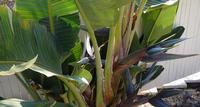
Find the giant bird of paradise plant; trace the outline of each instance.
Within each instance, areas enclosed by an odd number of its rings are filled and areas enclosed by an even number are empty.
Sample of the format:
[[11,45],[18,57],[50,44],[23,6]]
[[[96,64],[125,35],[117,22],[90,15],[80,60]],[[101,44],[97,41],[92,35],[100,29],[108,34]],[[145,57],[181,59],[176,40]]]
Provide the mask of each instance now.
[[48,107],[76,106],[83,107],[90,106],[103,107],[108,106],[112,107],[121,106],[132,106],[148,102],[148,101],[154,105],[164,103],[161,99],[154,96],[144,95],[138,95],[139,90],[142,86],[155,79],[164,69],[162,65],[156,65],[157,61],[161,61],[189,57],[195,55],[179,55],[166,53],[169,49],[174,48],[177,43],[181,42],[186,39],[180,38],[184,31],[184,27],[180,26],[173,29],[173,23],[177,12],[178,4],[177,0],[162,1],[158,0],[25,0],[16,0],[15,6],[10,8],[6,5],[6,1],[0,8],[0,76],[16,75],[16,76],[27,90],[32,97],[34,102],[15,99],[4,99],[0,101],[0,105],[19,107],[47,106]]

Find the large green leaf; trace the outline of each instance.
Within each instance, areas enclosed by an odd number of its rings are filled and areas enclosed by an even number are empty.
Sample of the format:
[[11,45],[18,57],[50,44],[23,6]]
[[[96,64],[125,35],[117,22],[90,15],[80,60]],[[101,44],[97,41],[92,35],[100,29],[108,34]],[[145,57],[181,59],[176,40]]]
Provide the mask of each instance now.
[[34,19],[39,20],[43,18],[57,16],[62,16],[70,14],[77,12],[77,9],[75,3],[74,5],[74,0],[25,0],[27,1],[21,0],[16,0],[16,12],[20,14],[23,18],[28,20],[32,20]]
[[34,101],[26,101],[19,99],[7,99],[3,100],[0,100],[0,107],[73,107],[72,105],[68,104],[61,103],[57,102],[43,101],[36,101],[38,102]]
[[[79,24],[79,17],[78,13],[74,14],[73,14],[57,18],[54,19],[53,24],[54,22],[54,27],[55,31],[54,36],[57,48],[59,53],[62,55],[61,60],[65,60],[66,56],[70,53],[71,48],[73,48],[78,40]],[[39,22],[47,27],[48,31],[50,31],[50,23],[47,17],[43,19],[42,18]]]
[[171,31],[173,25],[174,19],[176,15],[178,4],[177,0],[173,1],[169,1],[164,3],[157,6],[150,7],[144,12],[143,17],[144,35],[144,40],[143,42],[147,45],[151,45],[155,43],[158,40],[164,35]]
[[110,27],[117,23],[116,22],[118,18],[119,12],[119,8],[126,4],[130,3],[133,0],[76,0],[80,5],[82,10],[86,16],[90,23],[94,29],[105,27]]
[[52,35],[47,31],[45,27],[40,25],[36,22],[29,22],[21,20],[15,14],[12,18],[12,23],[9,17],[8,11],[6,8],[0,7],[0,14],[1,12],[0,19],[0,42],[0,52],[1,50],[0,57],[1,62],[0,66],[1,70],[5,70],[9,69],[12,65],[20,63],[31,59],[37,55],[38,55],[38,59],[36,63],[34,65],[39,68],[43,69],[60,74],[62,73],[61,70],[61,65],[60,56],[57,51]]
[[20,0],[16,0],[16,10],[15,10],[23,19],[28,20],[34,20],[38,21],[42,24],[46,26],[48,30],[49,31],[55,36],[56,44],[58,50],[61,55],[61,60],[65,60],[66,56],[68,55],[71,48],[74,47],[75,43],[78,39],[79,23],[79,16],[77,12],[78,12],[75,3],[74,5],[74,0],[30,0],[26,1]]

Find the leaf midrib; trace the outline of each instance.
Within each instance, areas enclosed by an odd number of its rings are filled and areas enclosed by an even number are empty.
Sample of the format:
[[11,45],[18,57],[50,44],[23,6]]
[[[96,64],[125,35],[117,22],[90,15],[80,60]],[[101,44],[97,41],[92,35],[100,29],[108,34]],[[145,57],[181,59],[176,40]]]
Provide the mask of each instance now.
[[[16,61],[11,60],[9,61],[0,61],[0,65],[3,64],[13,64],[11,65],[17,64],[21,64],[26,62],[28,61],[18,60],[14,60]],[[56,71],[52,70],[51,71],[48,67],[41,64],[37,62],[35,62],[34,65],[46,70],[52,72],[52,73],[56,73]]]

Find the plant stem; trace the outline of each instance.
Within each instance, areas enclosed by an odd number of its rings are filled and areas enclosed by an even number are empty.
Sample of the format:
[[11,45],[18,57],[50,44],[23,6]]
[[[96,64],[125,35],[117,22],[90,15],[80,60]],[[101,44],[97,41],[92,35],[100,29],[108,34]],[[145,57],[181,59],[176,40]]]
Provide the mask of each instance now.
[[113,62],[113,58],[114,58],[116,54],[117,56],[115,57],[119,57],[120,53],[119,55],[120,48],[122,41],[121,43],[122,37],[122,29],[121,31],[122,25],[122,19],[123,21],[124,8],[126,7],[122,6],[124,7],[120,8],[120,13],[119,18],[115,26],[110,29],[108,45],[105,66],[105,100],[107,104],[111,101],[114,95],[113,96],[113,91],[111,83],[112,79],[113,67],[113,63],[116,63],[114,62]]
[[37,92],[35,91],[37,90],[35,90],[29,85],[24,77],[21,73],[16,73],[18,74],[15,74],[18,80],[21,82],[24,87],[35,101],[40,101],[41,99]]
[[65,77],[59,76],[58,78],[64,82],[64,83],[69,89],[72,93],[77,102],[79,106],[77,107],[87,107],[87,106],[82,96],[81,97],[81,93],[79,89],[70,82],[65,79]]
[[114,51],[114,57],[116,57],[120,58],[121,53],[120,55],[120,49],[122,45],[123,30],[123,22],[125,11],[126,6],[124,6],[120,8],[120,12],[119,19],[116,25],[115,36],[115,42],[114,49],[115,53]]
[[83,21],[84,21],[89,33],[90,38],[92,42],[94,49],[95,56],[96,70],[97,80],[96,84],[97,82],[96,93],[96,107],[105,107],[104,101],[103,98],[103,72],[101,63],[101,59],[98,46],[97,41],[95,36],[94,31],[89,21],[82,8],[80,4],[79,5],[79,0],[75,0],[76,4],[83,19]]
[[126,13],[128,17],[128,18],[123,20],[123,22],[127,22],[125,26],[125,30],[123,32],[123,36],[122,34],[123,38],[123,44],[122,42],[123,53],[122,58],[126,55],[127,55],[128,52],[127,51],[128,48],[127,48],[129,41],[130,36],[133,24],[135,23],[136,15],[134,17],[135,11],[134,13],[135,9],[134,9],[136,4],[136,0],[134,0],[134,1],[130,6],[127,13]]
[[109,39],[108,44],[106,59],[105,64],[105,100],[108,105],[109,103],[112,99],[113,95],[113,91],[111,85],[111,81],[113,69],[112,65],[113,67],[113,57],[114,53],[115,39],[115,32],[116,28],[115,26],[111,28],[110,31]]
[[[143,49],[139,50],[131,54],[120,61],[114,70],[113,78],[112,82],[113,80],[112,87],[113,85],[113,89],[117,89],[119,85],[121,76],[122,74],[125,70],[126,69],[132,65],[136,63],[142,59],[146,54],[146,49]],[[115,90],[114,93],[117,93],[117,90]]]
[[131,32],[131,34],[128,42],[127,49],[127,54],[129,52],[133,38],[133,37],[135,34],[137,25],[140,23],[141,18],[145,4],[146,4],[147,0],[142,0],[140,6],[138,8],[137,14],[137,18],[135,23],[134,28]]
[[55,34],[54,24],[53,20],[54,22],[53,15],[52,11],[53,12],[52,7],[51,3],[52,5],[52,0],[48,0],[48,13],[49,19],[50,29],[51,33]]

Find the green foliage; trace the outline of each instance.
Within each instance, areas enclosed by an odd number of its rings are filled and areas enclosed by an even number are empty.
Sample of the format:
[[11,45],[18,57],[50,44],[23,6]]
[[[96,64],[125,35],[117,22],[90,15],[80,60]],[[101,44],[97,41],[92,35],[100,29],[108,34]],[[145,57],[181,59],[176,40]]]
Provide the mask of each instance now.
[[120,12],[119,9],[121,7],[131,2],[133,0],[92,0],[94,1],[88,0],[80,0],[78,1],[82,9],[82,11],[84,11],[88,20],[90,21],[91,26],[95,29],[106,27],[111,27],[115,25],[119,17]]
[[46,26],[49,32],[53,33],[54,39],[55,37],[56,44],[58,51],[62,56],[60,60],[62,60],[66,58],[70,52],[70,49],[74,47],[75,43],[78,39],[79,23],[79,17],[77,11],[76,5],[75,5],[73,0],[34,0],[30,1],[16,0],[16,13],[20,15],[24,20],[35,20]]
[[[28,1],[16,0],[16,7],[15,11],[17,15],[18,15],[26,21],[31,21],[41,24],[39,25],[44,25],[46,28],[47,33],[48,31],[50,37],[48,38],[52,38],[52,42],[54,45],[55,50],[57,54],[53,57],[48,57],[55,61],[55,56],[59,58],[59,62],[57,63],[59,67],[59,71],[58,69],[54,70],[55,72],[53,73],[64,74],[62,73],[70,75],[69,74],[70,70],[73,70],[67,68],[68,65],[62,63],[65,62],[67,58],[74,56],[75,52],[74,54],[71,49],[76,47],[74,43],[78,42],[79,18],[77,11],[76,5],[75,5],[73,0],[44,0]],[[36,83],[42,85],[42,88],[49,91],[53,91],[54,94],[59,94],[63,93],[63,86],[60,82],[60,81],[53,77],[54,78],[47,78],[37,73],[31,72],[25,72],[24,75],[28,79],[38,82]],[[55,66],[56,62],[52,61]],[[76,57],[80,57],[76,55]],[[47,52],[50,53],[52,52]],[[74,61],[73,59],[72,62]]]
[[[72,81],[77,82],[82,85],[83,83],[88,85],[89,83],[88,81],[83,78],[78,77],[76,78],[70,77],[66,77],[62,75],[59,75],[63,73],[62,72],[61,66],[62,62],[60,60],[60,55],[58,54],[56,46],[54,41],[55,41],[51,34],[49,33],[45,27],[41,25],[36,22],[29,22],[21,20],[19,17],[13,14],[12,20],[10,22],[7,9],[3,7],[2,6],[0,10],[1,12],[1,18],[0,22],[3,29],[0,30],[0,35],[2,39],[1,41],[5,41],[0,43],[0,45],[2,52],[0,56],[1,62],[1,70],[3,70],[2,75],[9,75],[21,72],[28,68],[32,70],[42,74],[48,77],[50,77],[54,76],[58,78],[64,82],[66,86],[71,90],[77,90],[75,86],[68,81],[74,82]],[[14,66],[9,70],[13,70],[5,73],[5,70],[10,68],[13,64],[17,64],[24,61],[28,61],[30,57],[36,57],[34,56],[38,55],[38,59],[35,64],[34,62],[36,58],[26,63],[22,63],[21,65]],[[81,101],[81,97],[78,93],[74,96],[78,96]],[[84,103],[80,103],[82,104],[84,107]],[[70,89],[71,87],[74,89]],[[82,76],[84,76],[83,73]]]
[[157,43],[155,42],[164,35],[171,31],[172,29],[173,24],[175,16],[176,16],[177,6],[178,3],[175,0],[172,5],[171,3],[170,5],[168,4],[172,2],[170,1],[169,1],[165,3],[157,6],[155,7],[150,7],[145,10],[143,16],[143,22],[144,30],[143,28],[144,34],[144,40],[143,42],[147,45],[151,45],[155,43]]
[[[8,99],[0,100],[0,106],[5,107],[48,107],[77,106],[81,107],[92,106],[101,107],[110,106],[114,107],[119,106],[133,106],[141,101],[138,96],[138,90],[143,86],[156,78],[162,73],[164,69],[162,65],[156,65],[157,62],[194,56],[197,55],[183,55],[166,53],[169,49],[174,48],[176,44],[185,40],[180,38],[184,31],[184,27],[180,26],[172,30],[174,20],[178,6],[178,0],[172,1],[161,2],[157,0],[71,0],[32,0],[26,1],[20,0],[16,0],[16,8],[11,11],[5,6],[0,6],[0,76],[6,76],[15,74],[34,99],[39,101],[29,102],[17,99]],[[164,103],[160,98],[144,95],[149,102],[155,105],[164,105]],[[87,33],[84,35],[79,34],[80,37],[85,39],[82,40],[83,44],[88,46],[83,46],[78,37],[80,22],[84,21],[82,27]],[[86,53],[91,42],[94,52]],[[86,40],[85,36],[90,36],[90,41]],[[103,48],[98,45],[106,44]],[[100,48],[104,49],[100,55]],[[157,95],[163,96],[164,92]],[[80,20],[78,11],[80,12],[81,20]],[[154,64],[150,67],[147,66],[152,63]],[[38,90],[42,94],[39,96]],[[173,95],[168,92],[167,95]],[[43,96],[41,100],[40,96]]]
[[16,12],[19,13],[22,18],[26,20],[40,20],[44,18],[57,17],[68,15],[77,12],[77,10],[76,5],[75,5],[73,0],[30,0],[26,1],[20,0],[16,0]]
[[6,8],[0,7],[1,16],[0,17],[1,18],[0,23],[0,41],[1,39],[0,48],[1,52],[0,55],[0,59],[2,62],[0,67],[3,69],[7,69],[13,65],[13,64],[17,64],[19,62],[27,61],[33,58],[37,55],[38,55],[38,59],[36,63],[34,65],[35,67],[30,69],[37,70],[36,68],[41,69],[47,70],[56,73],[61,74],[61,66],[60,57],[57,51],[55,43],[52,36],[47,30],[44,26],[40,25],[36,22],[30,22],[24,21],[19,18],[15,15],[13,13],[13,17],[9,17],[8,11]]
[[[74,47],[76,42],[78,42],[79,23],[79,18],[78,13],[74,13],[76,14],[72,14],[65,16],[57,18],[54,18],[53,24],[54,26],[54,34],[55,32],[54,36],[56,45],[58,52],[62,56],[61,59],[63,62],[70,53],[71,49],[72,48]],[[43,19],[42,18],[39,22],[47,27],[48,31],[50,31],[50,23],[47,17]]]
[[171,32],[167,34],[162,36],[157,42],[159,42],[163,40],[177,39],[179,39],[182,35],[184,33],[185,29],[183,26],[179,26],[175,28],[171,31]]
[[134,37],[133,38],[132,44],[131,45],[130,52],[134,52],[135,51],[143,48],[144,47],[140,42],[140,40],[137,34],[135,33]]

